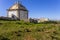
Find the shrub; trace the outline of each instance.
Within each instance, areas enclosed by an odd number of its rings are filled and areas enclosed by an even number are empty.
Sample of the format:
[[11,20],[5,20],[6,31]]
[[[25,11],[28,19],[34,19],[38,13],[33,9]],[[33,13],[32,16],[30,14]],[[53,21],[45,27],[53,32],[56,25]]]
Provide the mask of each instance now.
[[16,24],[22,24],[20,22],[16,22]]
[[1,26],[3,23],[0,23]]
[[49,24],[54,23],[52,24],[57,24],[57,21],[44,21],[46,22],[41,22],[39,23],[45,24]]
[[31,32],[31,30],[27,29],[23,30],[26,32]]
[[0,36],[0,40],[11,40],[9,39],[8,38],[1,35]]

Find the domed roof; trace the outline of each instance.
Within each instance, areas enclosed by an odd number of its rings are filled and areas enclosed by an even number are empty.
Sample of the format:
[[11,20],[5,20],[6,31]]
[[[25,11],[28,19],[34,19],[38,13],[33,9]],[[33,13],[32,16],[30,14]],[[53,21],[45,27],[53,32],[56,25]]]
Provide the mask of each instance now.
[[23,5],[19,3],[16,3],[7,10],[26,10],[27,12],[27,10]]

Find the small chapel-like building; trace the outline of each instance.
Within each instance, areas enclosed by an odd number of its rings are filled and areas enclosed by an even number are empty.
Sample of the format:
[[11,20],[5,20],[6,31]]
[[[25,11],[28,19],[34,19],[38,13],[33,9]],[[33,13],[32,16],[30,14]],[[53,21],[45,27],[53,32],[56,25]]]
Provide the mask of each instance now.
[[19,2],[16,3],[9,8],[8,10],[7,8],[7,17],[12,18],[16,20],[24,20],[24,21],[28,20],[28,10]]

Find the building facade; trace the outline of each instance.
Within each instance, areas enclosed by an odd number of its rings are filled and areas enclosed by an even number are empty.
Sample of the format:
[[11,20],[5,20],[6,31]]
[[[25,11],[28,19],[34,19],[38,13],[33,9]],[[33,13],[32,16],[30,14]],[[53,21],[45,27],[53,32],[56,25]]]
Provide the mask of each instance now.
[[48,21],[50,20],[47,18],[40,18],[39,20],[38,18],[38,23]]
[[28,20],[28,11],[23,5],[18,2],[16,3],[8,9],[7,10],[7,17],[12,18],[18,20],[25,20],[23,21]]

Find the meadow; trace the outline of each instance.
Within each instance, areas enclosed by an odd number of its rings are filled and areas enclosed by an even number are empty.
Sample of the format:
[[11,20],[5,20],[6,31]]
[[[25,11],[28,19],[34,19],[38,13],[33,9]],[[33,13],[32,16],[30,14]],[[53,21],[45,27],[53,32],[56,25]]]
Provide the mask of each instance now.
[[20,21],[4,21],[0,20],[0,40],[60,40],[60,23],[32,23]]

